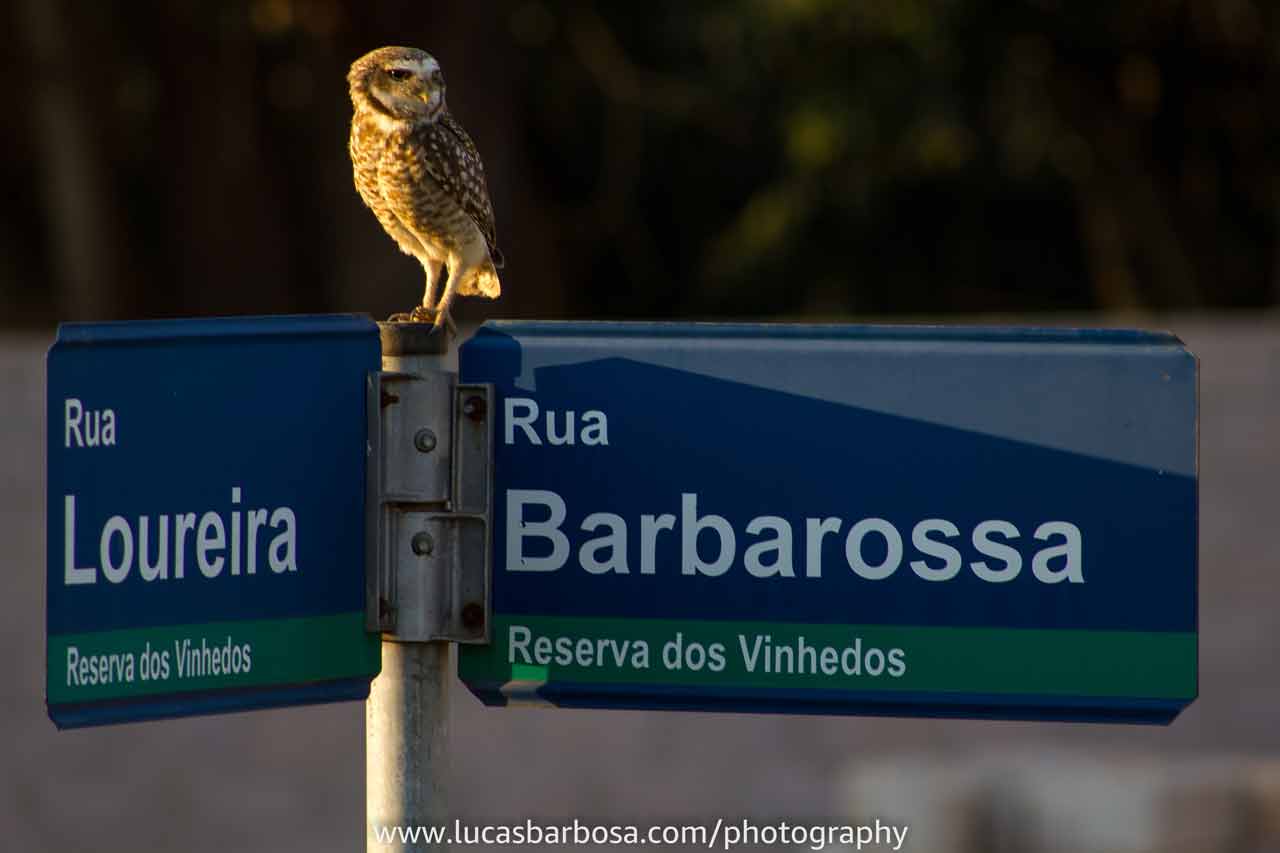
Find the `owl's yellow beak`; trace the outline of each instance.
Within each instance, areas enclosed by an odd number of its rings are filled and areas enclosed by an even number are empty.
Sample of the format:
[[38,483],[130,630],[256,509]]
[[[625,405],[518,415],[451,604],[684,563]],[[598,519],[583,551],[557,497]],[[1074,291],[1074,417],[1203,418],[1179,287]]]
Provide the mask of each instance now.
[[436,88],[429,83],[425,83],[420,97],[422,101],[429,104],[432,100],[436,92]]

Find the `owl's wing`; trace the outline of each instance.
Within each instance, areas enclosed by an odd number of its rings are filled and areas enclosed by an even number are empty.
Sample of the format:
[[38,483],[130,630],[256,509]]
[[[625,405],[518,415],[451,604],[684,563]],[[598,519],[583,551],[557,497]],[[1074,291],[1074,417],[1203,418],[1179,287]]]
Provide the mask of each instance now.
[[422,162],[427,172],[462,208],[475,223],[484,236],[495,266],[502,267],[502,257],[496,245],[496,229],[482,161],[474,144],[465,131],[450,114],[445,111],[435,123],[417,128],[414,132],[418,150],[423,152]]

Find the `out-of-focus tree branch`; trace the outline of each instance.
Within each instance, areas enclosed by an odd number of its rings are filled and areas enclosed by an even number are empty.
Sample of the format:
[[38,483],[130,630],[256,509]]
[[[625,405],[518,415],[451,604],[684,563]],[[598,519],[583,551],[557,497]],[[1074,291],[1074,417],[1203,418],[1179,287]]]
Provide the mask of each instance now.
[[40,186],[44,200],[44,211],[52,237],[55,301],[59,317],[66,319],[111,319],[128,310],[121,287],[117,249],[122,243],[108,188],[109,182],[101,155],[102,134],[94,125],[84,99],[88,94],[80,77],[73,72],[82,57],[94,55],[76,46],[74,28],[66,26],[62,0],[21,0],[18,9],[22,35],[31,59],[32,104],[35,110],[33,129],[38,136]]

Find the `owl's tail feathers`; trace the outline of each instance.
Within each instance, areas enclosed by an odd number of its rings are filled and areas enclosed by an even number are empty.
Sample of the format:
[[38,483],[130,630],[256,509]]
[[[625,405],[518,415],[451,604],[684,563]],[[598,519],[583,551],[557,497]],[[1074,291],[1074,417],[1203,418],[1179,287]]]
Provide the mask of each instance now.
[[459,283],[458,294],[464,296],[481,296],[491,299],[497,299],[501,292],[501,284],[493,262],[487,259],[484,264],[477,268],[474,273]]

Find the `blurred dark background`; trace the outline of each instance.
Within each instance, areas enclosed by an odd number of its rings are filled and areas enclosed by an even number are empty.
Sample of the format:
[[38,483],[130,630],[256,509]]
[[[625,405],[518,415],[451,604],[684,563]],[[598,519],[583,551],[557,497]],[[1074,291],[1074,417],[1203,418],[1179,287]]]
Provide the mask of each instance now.
[[803,316],[1259,308],[1280,300],[1280,6],[1258,0],[1152,0],[1144,3],[954,0],[592,3],[252,0],[104,3],[70,0],[11,0],[0,14],[9,35],[0,68],[11,95],[0,135],[0,323],[41,327],[55,320],[353,310],[385,315],[419,298],[422,272],[384,236],[353,190],[345,143],[350,111],[344,75],[352,59],[383,43],[422,46],[442,61],[450,105],[484,154],[507,266],[501,303],[463,308],[460,316],[622,318]]
[[56,733],[44,713],[45,352],[55,320],[354,310],[384,317],[421,297],[422,271],[386,237],[354,192],[346,150],[348,63],[384,43],[423,46],[443,62],[451,107],[483,151],[507,265],[501,302],[460,304],[459,324],[481,318],[872,317],[1107,312],[1088,321],[1168,325],[1201,357],[1200,698],[1171,728],[483,708],[453,684],[453,806],[464,818],[583,818],[621,822],[728,816],[829,822],[835,816],[909,820],[912,849],[934,853],[1276,853],[1280,848],[1280,612],[1277,601],[1280,458],[1280,310],[1280,255],[1280,4],[1269,0],[1018,0],[706,0],[624,3],[301,0],[0,0],[0,73],[11,95],[0,129],[0,535],[6,586],[0,604],[0,825],[12,850],[358,850],[364,829],[364,706],[356,703]]

